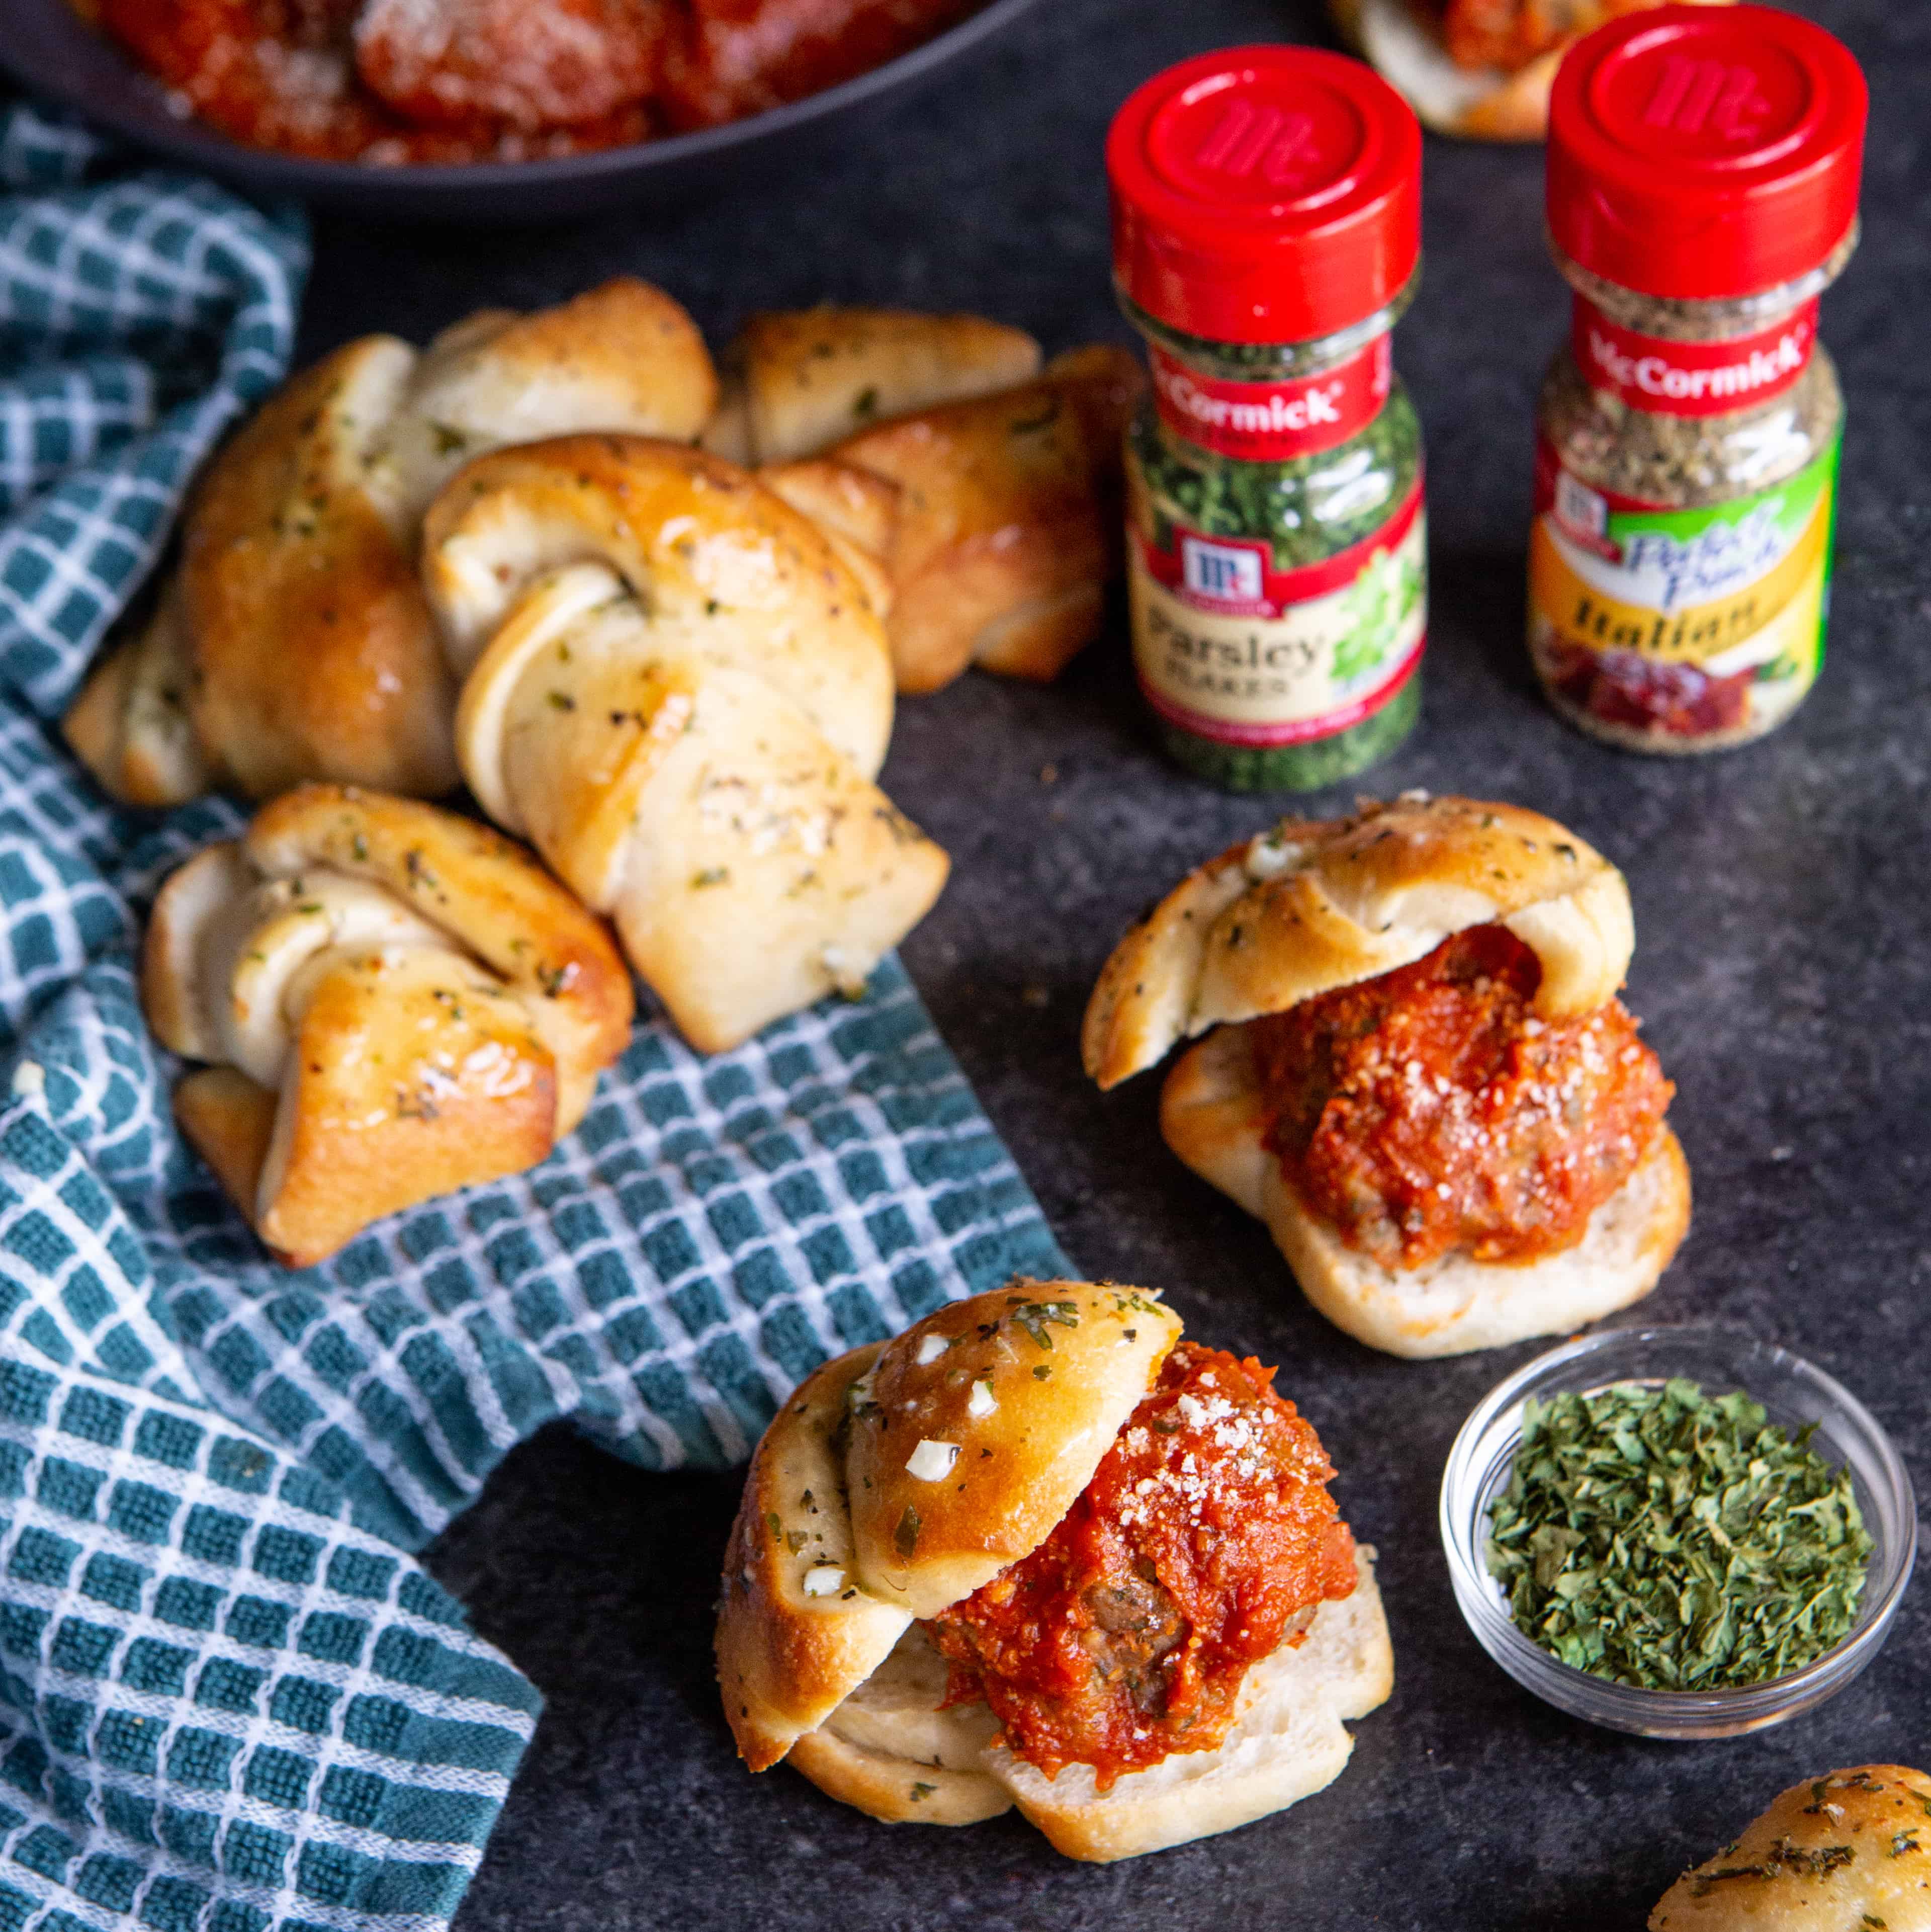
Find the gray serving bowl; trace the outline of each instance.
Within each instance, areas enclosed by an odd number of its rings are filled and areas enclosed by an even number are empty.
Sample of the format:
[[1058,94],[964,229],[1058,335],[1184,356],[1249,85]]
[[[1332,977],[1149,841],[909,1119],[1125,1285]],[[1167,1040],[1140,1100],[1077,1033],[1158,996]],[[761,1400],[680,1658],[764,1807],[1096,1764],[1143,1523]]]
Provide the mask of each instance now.
[[[1917,1514],[1910,1478],[1893,1444],[1867,1409],[1835,1380],[1786,1350],[1742,1333],[1712,1327],[1622,1329],[1593,1334],[1544,1354],[1501,1383],[1469,1416],[1450,1453],[1441,1496],[1441,1528],[1458,1605],[1482,1648],[1518,1683],[1566,1712],[1606,1727],[1660,1739],[1691,1740],[1737,1736],[1780,1724],[1811,1709],[1847,1686],[1868,1666],[1888,1635],[1915,1561]],[[1858,1504],[1875,1546],[1855,1622],[1841,1643],[1803,1669],[1754,1685],[1705,1693],[1663,1691],[1607,1681],[1563,1664],[1519,1629],[1485,1559],[1490,1502],[1507,1485],[1520,1436],[1524,1401],[1632,1382],[1655,1384],[1679,1376],[1697,1382],[1712,1396],[1741,1388],[1765,1407],[1770,1421],[1792,1432],[1815,1421],[1814,1449],[1830,1462],[1849,1467]]]
[[244,146],[169,110],[163,86],[79,19],[67,0],[4,0],[0,67],[30,92],[67,107],[133,144],[262,198],[287,197],[375,219],[500,223],[569,219],[626,203],[678,201],[760,170],[790,165],[800,154],[835,138],[841,122],[917,89],[1000,32],[1037,0],[997,0],[934,39],[880,68],[799,101],[724,126],[595,153],[525,162],[381,167],[307,160]]

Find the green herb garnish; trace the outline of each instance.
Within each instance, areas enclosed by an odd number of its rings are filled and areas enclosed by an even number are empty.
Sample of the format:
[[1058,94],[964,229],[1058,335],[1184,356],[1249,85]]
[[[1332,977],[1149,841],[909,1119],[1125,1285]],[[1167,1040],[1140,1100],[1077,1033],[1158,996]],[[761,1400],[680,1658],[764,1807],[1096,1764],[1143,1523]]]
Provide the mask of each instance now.
[[1855,1852],[1849,1845],[1836,1845],[1807,1851],[1786,1837],[1777,1840],[1767,1857],[1759,1864],[1722,1868],[1695,1876],[1691,1885],[1692,1898],[1701,1900],[1723,1881],[1753,1878],[1774,1880],[1788,1872],[1801,1876],[1822,1878],[1855,1862]]
[[1816,1424],[1791,1435],[1768,1423],[1765,1408],[1741,1391],[1709,1398],[1695,1382],[1677,1378],[1660,1388],[1628,1384],[1525,1404],[1523,1432],[1507,1488],[1491,1505],[1487,1567],[1505,1592],[1517,1627],[1563,1663],[1606,1679],[1655,1689],[1699,1691],[1756,1684],[1804,1667],[1843,1640],[1855,1616],[1872,1550],[1846,1469],[1832,1468],[1810,1447]]
[[1042,1352],[1052,1352],[1054,1346],[1048,1329],[1049,1324],[1069,1328],[1077,1328],[1078,1318],[1075,1304],[1069,1301],[1017,1300],[1011,1318],[1015,1324],[1022,1328]]

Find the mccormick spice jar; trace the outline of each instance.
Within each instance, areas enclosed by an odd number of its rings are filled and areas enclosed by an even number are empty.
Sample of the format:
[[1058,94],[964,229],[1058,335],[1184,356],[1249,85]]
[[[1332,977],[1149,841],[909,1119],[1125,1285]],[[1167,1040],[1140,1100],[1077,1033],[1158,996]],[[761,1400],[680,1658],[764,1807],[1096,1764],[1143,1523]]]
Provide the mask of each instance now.
[[1867,94],[1854,57],[1822,28],[1786,13],[1746,5],[1717,10],[1676,6],[1624,18],[1579,42],[1560,69],[1552,100],[1546,194],[1549,234],[1558,265],[1576,290],[1572,342],[1557,356],[1542,391],[1529,603],[1529,648],[1555,708],[1585,730],[1636,750],[1675,753],[1719,749],[1759,737],[1786,719],[1809,691],[1822,665],[1843,404],[1833,364],[1817,342],[1818,296],[1844,267],[1853,248]]
[[1117,284],[1125,313],[1148,341],[1153,386],[1128,436],[1129,586],[1136,674],[1168,751],[1188,770],[1234,790],[1312,789],[1357,771],[1388,753],[1410,730],[1419,712],[1426,601],[1421,440],[1415,413],[1392,368],[1389,333],[1412,296],[1419,257],[1420,133],[1408,105],[1364,64],[1306,48],[1265,45],[1207,55],[1172,68],[1136,92],[1116,118],[1108,142]]

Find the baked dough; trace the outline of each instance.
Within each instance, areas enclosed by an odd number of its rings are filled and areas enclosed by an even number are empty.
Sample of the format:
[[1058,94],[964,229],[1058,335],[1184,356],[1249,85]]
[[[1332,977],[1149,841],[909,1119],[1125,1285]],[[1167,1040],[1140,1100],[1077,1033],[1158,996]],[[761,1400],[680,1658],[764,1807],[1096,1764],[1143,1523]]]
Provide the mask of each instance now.
[[541,1161],[583,1115],[599,1072],[626,1044],[634,1006],[629,980],[605,931],[523,851],[486,829],[433,807],[347,787],[301,787],[259,812],[243,838],[208,847],[170,876],[158,897],[144,945],[141,994],[149,1023],[163,1046],[202,1065],[175,1089],[180,1124],[267,1245],[292,1266],[322,1260],[374,1220],[442,1193],[523,1169]]
[[1600,854],[1555,821],[1514,805],[1412,793],[1330,822],[1288,819],[1199,867],[1144,916],[1110,956],[1086,1010],[1081,1046],[1087,1072],[1105,1089],[1159,1062],[1174,1045],[1214,1025],[1254,1018],[1421,959],[1456,932],[1491,922],[1504,926],[1536,952],[1543,969],[1534,1004],[1540,1018],[1561,1020],[1594,1010],[1621,986],[1633,946],[1633,920],[1625,880]]
[[262,800],[304,778],[329,778],[425,797],[453,790],[457,776],[451,734],[457,686],[443,658],[415,568],[422,514],[443,482],[472,455],[501,445],[589,427],[694,436],[712,411],[717,386],[707,352],[689,316],[666,295],[642,282],[621,278],[553,309],[525,316],[492,310],[457,324],[421,354],[397,338],[373,335],[347,344],[283,386],[215,458],[199,484],[184,521],[180,569],[161,591],[154,620],[112,646],[95,668],[64,722],[67,741],[109,794],[130,803],[169,806],[219,787]]
[[749,672],[783,694],[865,778],[878,772],[889,743],[895,706],[890,667],[880,623],[865,592],[817,527],[736,466],[678,444],[640,437],[585,435],[535,442],[487,455],[466,467],[431,506],[424,524],[421,577],[454,674],[466,679],[530,584],[565,565],[591,560],[607,565],[646,611],[658,640],[707,662]]
[[1137,361],[1124,350],[1099,344],[1057,358],[1036,380],[991,394],[925,409],[851,435],[813,459],[765,468],[763,480],[881,571],[891,590],[887,625],[898,689],[925,692],[949,682],[972,664],[1002,674],[1042,681],[1054,678],[1100,628],[1106,586],[1119,567],[1121,436],[1144,384]]
[[817,453],[858,430],[897,416],[1015,386],[1037,375],[1042,360],[1038,342],[1023,332],[972,314],[937,315],[886,308],[820,304],[807,310],[754,314],[722,357],[724,374],[720,406],[702,439],[706,450],[747,466],[787,461]]
[[889,734],[894,694],[883,633],[863,589],[815,526],[735,466],[685,447],[635,438],[578,437],[498,453],[466,469],[430,510],[424,571],[454,662],[466,674],[456,728],[463,775],[493,820],[529,841],[589,906],[613,918],[628,958],[696,1048],[719,1052],[834,991],[856,993],[881,957],[926,913],[944,884],[949,861],[872,783]]
[[[1085,1486],[1180,1335],[1180,1324],[1149,1292],[1108,1285],[1021,1281],[929,1315],[892,1342],[856,1350],[819,1370],[789,1400],[755,1452],[727,1551],[716,1643],[721,1692],[741,1754],[754,1771],[787,1759],[827,1792],[883,1821],[967,1825],[1016,1805],[1068,1856],[1108,1862],[1228,1829],[1288,1805],[1333,1780],[1352,1749],[1342,1719],[1366,1714],[1390,1694],[1393,1660],[1369,1549],[1358,1550],[1355,1592],[1319,1606],[1299,1648],[1285,1645],[1249,1670],[1231,1731],[1216,1751],[1174,1755],[1097,1792],[1090,1768],[1071,1765],[1051,1779],[993,1742],[998,1726],[985,1706],[943,1708],[946,1669],[914,1622],[958,1600],[1040,1544]],[[1039,1353],[1000,1319],[1020,1298],[1069,1304],[1074,1321],[1054,1325],[1051,1380],[1035,1377]],[[908,1448],[927,1438],[958,1444],[964,1484],[920,1479],[907,1467]]]
[[1732,1844],[1684,1875],[1664,1895],[1648,1917],[1649,1932],[1862,1932],[1872,1927],[1888,1932],[1931,1932],[1931,1775],[1905,1766],[1875,1764],[1834,1772],[1784,1790]]

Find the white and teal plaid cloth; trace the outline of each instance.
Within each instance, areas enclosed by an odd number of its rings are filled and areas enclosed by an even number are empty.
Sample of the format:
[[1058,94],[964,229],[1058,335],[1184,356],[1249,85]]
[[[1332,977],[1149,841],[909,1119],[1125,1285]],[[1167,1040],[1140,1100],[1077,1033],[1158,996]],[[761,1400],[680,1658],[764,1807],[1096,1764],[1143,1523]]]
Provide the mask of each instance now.
[[110,622],[152,566],[195,464],[286,368],[307,252],[298,220],[268,217],[201,181],[125,166],[73,126],[0,102],[0,1932],[143,1926],[163,1932],[438,1932],[460,1899],[532,1730],[538,1696],[409,1556],[466,1504],[511,1445],[559,1416],[646,1467],[722,1466],[742,1459],[784,1394],[819,1360],[1015,1273],[1066,1270],[1030,1196],[895,962],[861,1001],[799,1016],[735,1053],[701,1060],[660,1024],[643,1024],[576,1136],[538,1169],[379,1223],[322,1268],[293,1274],[271,1264],[171,1124],[172,1066],[142,1026],[131,965],[141,918],[160,876],[239,815],[214,801],[162,818],[110,807],[61,747],[54,725]]

